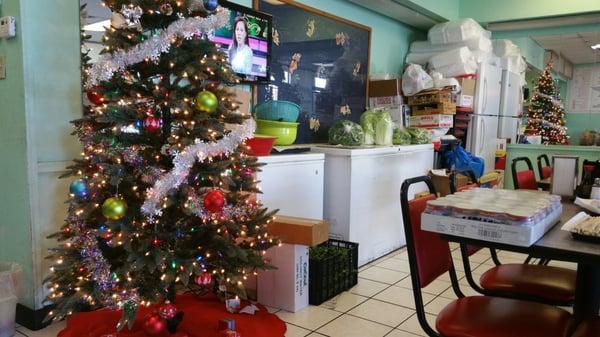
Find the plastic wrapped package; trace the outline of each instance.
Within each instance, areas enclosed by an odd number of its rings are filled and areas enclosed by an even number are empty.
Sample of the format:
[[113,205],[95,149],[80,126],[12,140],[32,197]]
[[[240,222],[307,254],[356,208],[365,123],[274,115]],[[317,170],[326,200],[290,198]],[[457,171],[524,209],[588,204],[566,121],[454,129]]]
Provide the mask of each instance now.
[[405,63],[410,64],[415,64],[424,65],[428,63],[430,58],[438,54],[437,52],[416,53],[410,52],[407,56],[405,62]]
[[433,44],[428,41],[416,41],[411,43],[410,48],[410,53],[438,53],[446,51],[451,49],[455,49],[463,47],[468,47],[472,51],[476,51],[491,52],[493,51],[492,40],[491,40],[485,36],[478,36],[480,37],[469,39],[455,43],[443,44]]
[[393,141],[393,132],[394,124],[391,117],[390,113],[386,111],[377,111],[374,119],[375,135],[375,145],[392,145]]
[[353,146],[357,146],[361,145],[364,140],[364,133],[360,125],[349,120],[338,120],[331,126],[328,132],[329,138],[329,143],[333,145]]
[[445,77],[454,77],[466,75],[476,74],[478,67],[476,61],[466,63],[454,64],[437,68],[434,69]]
[[0,263],[0,337],[12,337],[15,333],[15,326],[16,306],[20,290],[19,288],[22,283],[22,269],[17,263]]
[[394,145],[410,145],[412,140],[411,134],[403,127],[395,126],[393,132],[393,138],[392,140]]
[[432,79],[433,77],[434,84],[434,88],[442,88],[450,86],[454,88],[452,88],[452,93],[457,93],[461,91],[461,87],[457,79],[455,78],[444,78],[444,76],[440,73],[434,70],[431,74]]
[[364,132],[364,136],[363,145],[373,145],[375,142],[375,124],[376,112],[372,111],[365,111],[361,116],[360,120],[360,124]]
[[472,18],[466,18],[464,19],[456,20],[443,23],[437,24],[430,29],[428,33],[428,39],[433,45],[440,44],[445,44],[461,42],[461,41],[483,37],[490,38],[492,33],[484,29]]
[[425,72],[421,66],[417,64],[409,64],[404,73],[402,77],[402,89],[405,96],[411,96],[423,90],[433,88],[433,80],[430,75]]
[[510,40],[506,39],[497,39],[492,41],[493,51],[496,56],[501,57],[521,55],[521,51],[519,47]]
[[442,67],[455,64],[459,64],[471,62],[476,62],[472,52],[466,47],[462,47],[460,48],[453,49],[440,53],[439,53],[432,57],[429,62],[432,68],[436,69]]

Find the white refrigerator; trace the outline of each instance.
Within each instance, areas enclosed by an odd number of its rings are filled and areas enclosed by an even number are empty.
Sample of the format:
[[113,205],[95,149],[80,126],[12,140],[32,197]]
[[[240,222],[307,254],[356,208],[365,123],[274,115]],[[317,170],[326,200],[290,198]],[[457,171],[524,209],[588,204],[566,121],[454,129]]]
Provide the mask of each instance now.
[[498,130],[498,138],[503,138],[510,139],[510,143],[515,144],[517,143],[518,132],[521,121],[522,105],[523,98],[521,82],[521,77],[519,74],[506,70],[502,70],[502,84]]
[[482,63],[478,70],[474,106],[474,111],[471,117],[468,130],[466,147],[469,152],[476,156],[484,159],[485,163],[484,174],[494,170],[496,146],[498,136],[499,120],[502,74],[501,67],[491,63]]

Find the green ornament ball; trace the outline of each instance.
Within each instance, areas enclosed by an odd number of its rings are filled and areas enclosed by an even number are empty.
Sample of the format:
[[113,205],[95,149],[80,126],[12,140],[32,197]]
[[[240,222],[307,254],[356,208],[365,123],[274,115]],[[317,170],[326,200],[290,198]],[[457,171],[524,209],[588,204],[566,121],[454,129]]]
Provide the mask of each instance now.
[[104,201],[102,208],[102,213],[106,218],[110,220],[117,221],[123,218],[127,211],[127,203],[123,199],[116,197],[112,197]]
[[219,103],[217,96],[213,93],[209,91],[202,91],[196,96],[195,100],[196,108],[201,111],[210,113],[214,112],[217,108]]

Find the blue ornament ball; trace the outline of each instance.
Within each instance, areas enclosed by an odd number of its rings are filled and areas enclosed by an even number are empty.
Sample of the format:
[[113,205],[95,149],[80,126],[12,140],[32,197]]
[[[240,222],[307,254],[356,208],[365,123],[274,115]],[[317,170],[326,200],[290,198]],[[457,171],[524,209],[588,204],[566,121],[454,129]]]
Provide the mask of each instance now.
[[209,11],[214,11],[218,6],[218,0],[204,0],[203,3],[205,9]]
[[79,179],[72,182],[69,189],[71,194],[72,194],[78,197],[84,197],[87,195],[88,191],[87,185],[86,181],[82,179]]

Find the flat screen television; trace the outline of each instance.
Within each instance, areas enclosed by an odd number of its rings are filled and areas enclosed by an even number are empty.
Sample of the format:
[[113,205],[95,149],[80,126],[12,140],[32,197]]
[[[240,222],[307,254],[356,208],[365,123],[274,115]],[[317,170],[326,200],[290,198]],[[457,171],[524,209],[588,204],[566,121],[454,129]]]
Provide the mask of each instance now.
[[268,82],[270,74],[270,63],[272,20],[272,16],[268,14],[256,11],[249,8],[226,1],[220,1],[221,6],[230,9],[230,25],[220,28],[208,37],[229,57],[229,62],[233,70],[241,78],[242,82],[251,83],[261,83]]

